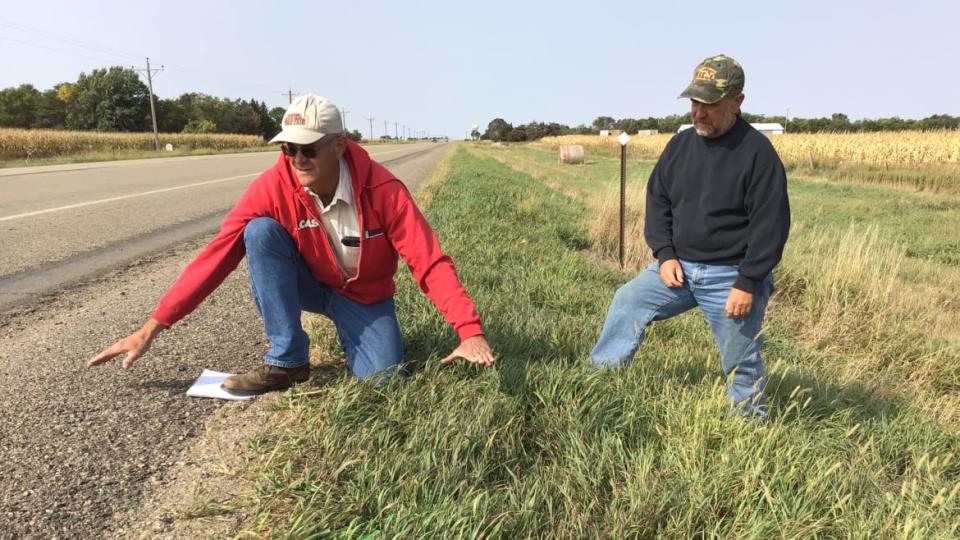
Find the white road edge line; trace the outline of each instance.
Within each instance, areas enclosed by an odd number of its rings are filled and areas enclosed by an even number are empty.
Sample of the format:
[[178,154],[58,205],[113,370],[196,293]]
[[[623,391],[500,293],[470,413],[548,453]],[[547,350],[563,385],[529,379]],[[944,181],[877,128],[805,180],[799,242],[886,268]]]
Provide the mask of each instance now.
[[0,222],[5,221],[48,213],[104,203],[178,190],[201,186],[255,176],[261,173],[250,173],[242,175],[211,180],[190,184],[138,193],[80,203],[53,208],[24,213],[10,216],[0,217]]

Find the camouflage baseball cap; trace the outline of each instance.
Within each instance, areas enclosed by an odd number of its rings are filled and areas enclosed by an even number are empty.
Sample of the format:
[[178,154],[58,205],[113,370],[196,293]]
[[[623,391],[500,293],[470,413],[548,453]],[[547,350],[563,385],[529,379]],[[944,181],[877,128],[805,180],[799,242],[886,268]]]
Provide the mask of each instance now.
[[723,55],[707,57],[697,66],[690,84],[678,98],[689,98],[703,103],[710,104],[718,102],[725,96],[732,93],[742,91],[745,80],[743,69],[737,61],[730,57]]

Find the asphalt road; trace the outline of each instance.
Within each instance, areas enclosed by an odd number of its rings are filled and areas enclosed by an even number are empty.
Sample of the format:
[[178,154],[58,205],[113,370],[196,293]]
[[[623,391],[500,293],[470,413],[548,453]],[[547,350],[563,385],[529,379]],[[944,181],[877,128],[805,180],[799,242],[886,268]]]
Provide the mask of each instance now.
[[[277,157],[262,154],[139,161],[0,171],[0,292],[7,305],[0,314],[0,538],[91,538],[133,534],[123,516],[135,514],[149,486],[167,482],[182,452],[199,436],[204,420],[223,403],[185,397],[185,390],[204,368],[237,372],[256,366],[268,347],[248,289],[244,264],[195,312],[158,338],[149,352],[131,370],[123,371],[116,362],[94,369],[84,367],[87,359],[147,320],[160,296],[215,231],[221,217],[257,173]],[[445,149],[442,145],[373,146],[371,153],[413,188],[425,179]]]
[[[276,152],[109,162],[32,168],[0,169],[0,292],[0,311],[30,302],[90,276],[184,241],[215,231],[224,215],[251,181],[278,158]],[[429,143],[412,145],[378,145],[368,148],[373,158],[390,167],[437,146]]]

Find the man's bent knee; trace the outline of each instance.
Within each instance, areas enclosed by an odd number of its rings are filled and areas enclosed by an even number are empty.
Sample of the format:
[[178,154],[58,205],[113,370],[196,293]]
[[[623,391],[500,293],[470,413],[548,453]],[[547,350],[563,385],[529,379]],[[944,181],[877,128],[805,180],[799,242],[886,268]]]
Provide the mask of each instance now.
[[247,244],[253,241],[258,241],[264,239],[270,238],[280,232],[287,233],[279,222],[272,218],[266,217],[259,217],[249,221],[244,228],[244,239]]

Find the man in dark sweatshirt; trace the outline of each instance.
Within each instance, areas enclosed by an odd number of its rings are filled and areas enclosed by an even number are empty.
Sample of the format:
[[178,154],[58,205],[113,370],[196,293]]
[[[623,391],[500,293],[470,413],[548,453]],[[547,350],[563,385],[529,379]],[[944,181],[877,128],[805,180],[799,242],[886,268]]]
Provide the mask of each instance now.
[[773,290],[772,269],[779,263],[789,233],[790,215],[784,167],[769,140],[740,117],[744,83],[744,71],[734,59],[721,55],[707,58],[697,66],[692,81],[679,98],[690,98],[693,128],[682,131],[669,142],[649,178],[646,203],[645,238],[657,260],[615,293],[598,342],[590,355],[594,365],[613,367],[629,362],[643,342],[645,329],[652,321],[666,319],[699,306],[708,321],[720,350],[722,367],[728,378],[728,392],[734,412],[764,416],[764,368],[759,354],[763,339],[760,335],[766,305]]

